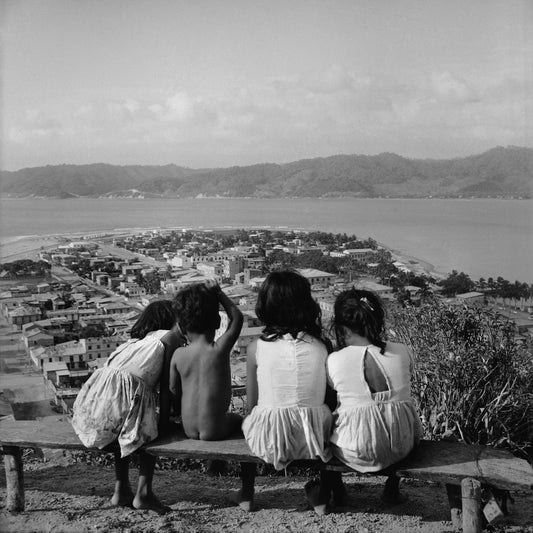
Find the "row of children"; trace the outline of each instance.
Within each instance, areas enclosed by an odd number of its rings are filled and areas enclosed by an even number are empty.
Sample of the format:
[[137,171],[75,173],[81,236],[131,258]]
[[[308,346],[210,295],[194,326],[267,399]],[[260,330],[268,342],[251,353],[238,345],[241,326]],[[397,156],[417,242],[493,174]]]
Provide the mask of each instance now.
[[[320,308],[312,296],[309,281],[294,271],[277,271],[269,274],[259,292],[255,312],[264,325],[262,337],[249,346],[247,360],[247,415],[244,421],[238,415],[227,412],[231,398],[230,352],[239,336],[243,321],[242,314],[215,282],[187,287],[178,293],[173,302],[161,300],[148,305],[132,329],[131,340],[119,347],[85,384],[75,401],[72,424],[81,441],[88,447],[104,448],[117,441],[122,451],[115,453],[116,483],[111,503],[161,511],[165,509],[151,490],[155,459],[141,450],[137,491],[133,495],[128,476],[130,454],[168,429],[171,402],[175,404],[185,433],[191,439],[222,440],[241,429],[252,452],[279,470],[295,460],[321,458],[325,463],[334,456],[359,472],[384,472],[412,450],[420,438],[421,426],[409,392],[412,358],[407,345],[385,342],[384,308],[379,298],[371,292],[352,289],[342,292],[336,299],[332,326],[336,340],[336,352],[322,329]],[[331,498],[339,506],[347,495],[339,472],[322,471],[320,480],[308,482],[305,488],[309,503],[321,514],[325,512]],[[244,509],[253,505],[254,464],[243,464],[244,489],[239,495],[239,502]],[[387,481],[383,496],[386,501],[398,501],[398,479],[392,474]],[[215,333],[220,325],[219,305],[225,309],[229,319],[226,331],[215,341]],[[156,385],[160,390],[159,415],[157,411]]]

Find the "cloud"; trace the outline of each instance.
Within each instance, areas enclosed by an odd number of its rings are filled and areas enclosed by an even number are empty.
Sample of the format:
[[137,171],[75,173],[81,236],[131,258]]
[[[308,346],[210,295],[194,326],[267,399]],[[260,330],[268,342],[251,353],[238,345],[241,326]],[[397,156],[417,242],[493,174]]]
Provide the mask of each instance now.
[[[118,98],[78,102],[71,111],[66,105],[54,114],[50,109],[31,110],[10,129],[10,140],[29,151],[32,138],[69,139],[68,149],[63,147],[62,154],[79,144],[92,147],[90,152],[99,161],[125,162],[142,158],[155,163],[161,154],[171,161],[192,166],[202,166],[253,161],[254,156],[271,161],[344,152],[350,153],[393,151],[415,155],[430,143],[437,152],[431,156],[453,156],[463,153],[474,142],[483,142],[488,147],[498,144],[525,144],[525,108],[533,102],[527,80],[501,76],[484,78],[456,69],[373,76],[350,70],[344,65],[331,65],[320,71],[266,80],[263,84],[238,87],[224,94],[217,92],[199,94],[183,89],[169,93],[125,94]],[[440,146],[455,146],[458,152],[448,154],[438,153]],[[46,149],[58,151],[57,145],[51,142]]]
[[13,142],[22,143],[36,137],[39,138],[62,135],[64,132],[64,127],[62,122],[56,118],[50,116],[41,110],[28,109],[23,118],[17,125],[10,128],[8,134],[8,138]]

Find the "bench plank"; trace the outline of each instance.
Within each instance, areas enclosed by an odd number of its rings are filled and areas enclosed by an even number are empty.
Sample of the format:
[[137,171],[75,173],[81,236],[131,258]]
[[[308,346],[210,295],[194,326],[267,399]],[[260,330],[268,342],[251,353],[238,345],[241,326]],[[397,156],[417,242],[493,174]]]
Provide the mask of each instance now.
[[[515,490],[533,490],[533,468],[527,461],[513,456],[510,452],[455,442],[436,441],[422,441],[417,449],[397,466],[397,475],[401,477],[443,482],[449,484],[459,485],[462,479],[469,477],[502,489]],[[82,450],[86,449],[77,437],[66,416],[52,416],[33,421],[0,420],[0,446],[37,447]],[[211,459],[222,459],[239,462],[250,462],[263,463],[260,459],[253,455],[242,436],[220,441],[204,441],[187,439],[182,432],[155,441],[144,447],[145,451],[155,456],[180,458]],[[337,462],[332,467],[348,472],[352,470]],[[318,461],[313,461],[315,467],[324,466]]]

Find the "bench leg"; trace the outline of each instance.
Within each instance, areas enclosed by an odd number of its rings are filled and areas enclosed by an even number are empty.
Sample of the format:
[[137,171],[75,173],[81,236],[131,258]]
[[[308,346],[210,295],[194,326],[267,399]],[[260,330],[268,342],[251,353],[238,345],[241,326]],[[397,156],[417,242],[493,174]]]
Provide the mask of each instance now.
[[460,531],[462,528],[462,511],[461,488],[455,485],[446,484],[446,488],[450,510],[451,520],[453,527],[455,531]]
[[256,464],[252,463],[240,462],[241,469],[240,476],[241,477],[242,487],[239,496],[239,506],[246,511],[251,511],[253,507],[254,490],[256,471]]
[[3,449],[5,469],[7,494],[6,503],[6,509],[11,512],[23,511],[25,503],[24,498],[24,479],[23,474],[22,451],[20,447],[16,446],[4,446]]
[[462,509],[463,533],[481,533],[482,529],[481,506],[481,483],[474,479],[470,478],[466,478],[461,481],[462,501]]

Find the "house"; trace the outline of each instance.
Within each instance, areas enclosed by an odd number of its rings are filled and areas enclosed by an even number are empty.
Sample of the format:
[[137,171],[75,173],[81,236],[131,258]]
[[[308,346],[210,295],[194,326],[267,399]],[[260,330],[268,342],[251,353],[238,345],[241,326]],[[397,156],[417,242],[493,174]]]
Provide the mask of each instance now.
[[461,303],[469,305],[484,305],[485,295],[480,292],[473,291],[456,295],[456,300]]
[[197,263],[196,267],[198,271],[203,275],[209,278],[214,279],[221,279],[224,275],[224,267],[221,263],[215,262],[200,262],[202,263]]
[[370,280],[362,280],[353,286],[357,289],[366,290],[371,291],[377,294],[380,298],[387,299],[394,299],[392,287],[386,286]]
[[14,309],[10,310],[7,317],[8,322],[14,325],[19,329],[22,329],[22,325],[30,322],[34,322],[41,319],[42,315],[41,311],[38,307],[28,306],[19,306]]
[[29,355],[31,347],[40,346],[54,346],[54,335],[49,333],[42,329],[38,327],[33,327],[35,328],[30,328],[23,332],[22,336],[26,351]]
[[326,272],[315,269],[309,268],[304,268],[302,269],[296,269],[300,274],[307,279],[312,286],[328,287],[336,277],[336,275]]
[[353,259],[360,264],[364,264],[374,261],[377,253],[376,250],[369,248],[362,248],[360,249],[347,249],[343,250],[344,256],[348,256]]

